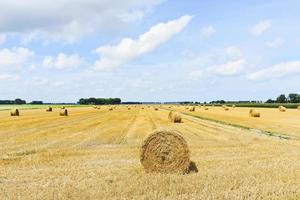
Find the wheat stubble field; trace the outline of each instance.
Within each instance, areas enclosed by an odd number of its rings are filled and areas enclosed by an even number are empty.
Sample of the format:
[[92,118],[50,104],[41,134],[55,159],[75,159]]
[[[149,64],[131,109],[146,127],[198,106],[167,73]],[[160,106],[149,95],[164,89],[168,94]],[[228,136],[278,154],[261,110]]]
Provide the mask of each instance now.
[[[130,111],[124,106],[118,106],[110,112],[108,108],[104,106],[99,110],[90,107],[78,108],[69,108],[69,116],[63,117],[58,115],[59,109],[46,113],[44,109],[26,110],[21,110],[21,117],[10,117],[8,111],[0,111],[0,199],[174,199],[300,199],[300,140],[296,137],[285,139],[261,134],[255,130],[236,127],[215,122],[184,114],[182,123],[171,123],[168,119],[169,110],[167,106],[156,111],[151,107],[132,107]],[[142,142],[152,131],[159,128],[165,128],[179,130],[189,145],[191,160],[197,164],[198,172],[185,175],[165,174],[147,174],[140,163],[139,150]],[[291,132],[295,127],[288,123],[283,123],[272,125],[280,127],[287,134],[293,136],[300,136],[299,129]],[[188,113],[183,107],[177,107],[173,109]],[[218,108],[210,108],[207,112],[218,112]],[[221,115],[227,120],[231,117],[229,113]],[[197,110],[192,114],[202,116],[201,111]],[[237,112],[245,113],[242,108],[235,108]],[[291,121],[296,120],[286,112]],[[210,115],[217,120],[223,118]],[[276,112],[274,108],[266,111]],[[255,129],[259,123],[253,123]],[[264,120],[263,117],[254,120]]]

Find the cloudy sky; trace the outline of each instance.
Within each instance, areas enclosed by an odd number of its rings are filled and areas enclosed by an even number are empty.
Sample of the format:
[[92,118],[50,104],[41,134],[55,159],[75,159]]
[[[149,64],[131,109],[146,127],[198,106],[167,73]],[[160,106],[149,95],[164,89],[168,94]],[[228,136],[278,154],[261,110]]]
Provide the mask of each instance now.
[[42,100],[46,102],[75,102],[82,97],[120,97],[124,101],[207,101],[219,99],[232,100],[265,100],[270,97],[276,97],[279,93],[300,92],[300,2],[296,0],[240,1],[228,0],[225,4],[218,0],[118,0],[0,0],[0,99],[14,99],[18,97],[28,100]]

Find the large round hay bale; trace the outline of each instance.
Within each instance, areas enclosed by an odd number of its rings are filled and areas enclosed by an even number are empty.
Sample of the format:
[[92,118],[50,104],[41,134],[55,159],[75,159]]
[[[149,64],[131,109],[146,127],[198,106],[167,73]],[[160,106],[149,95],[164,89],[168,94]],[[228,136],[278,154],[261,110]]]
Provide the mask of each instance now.
[[12,109],[10,113],[11,116],[19,116],[20,114],[18,109]]
[[52,112],[52,107],[48,107],[46,110],[46,112]]
[[68,116],[68,110],[66,109],[61,109],[59,114],[61,115],[59,116]]
[[279,111],[281,112],[285,112],[286,110],[287,109],[283,106],[279,106]]
[[176,131],[170,130],[157,130],[149,136],[144,141],[141,148],[140,153],[140,160],[146,172],[165,173],[174,173],[183,174],[188,173],[190,164],[189,151],[187,143],[180,133]]
[[249,112],[249,116],[252,117],[260,117],[260,112],[256,111],[258,110],[250,109]]
[[181,123],[182,121],[182,119],[180,113],[176,112],[172,112],[171,117],[170,115],[171,119],[170,117],[171,122],[176,123]]

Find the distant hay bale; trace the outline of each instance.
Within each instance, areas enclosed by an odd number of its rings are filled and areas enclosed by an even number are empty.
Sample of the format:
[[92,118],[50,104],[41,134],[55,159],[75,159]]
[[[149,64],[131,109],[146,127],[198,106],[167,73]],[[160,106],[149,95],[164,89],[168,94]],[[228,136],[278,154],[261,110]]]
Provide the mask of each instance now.
[[52,112],[52,107],[48,107],[46,110],[46,112]]
[[182,121],[182,119],[180,113],[171,111],[169,114],[169,120],[174,123],[181,123]]
[[68,110],[66,109],[61,109],[59,114],[61,115],[59,116],[68,116]]
[[131,110],[131,108],[129,107],[126,109]]
[[203,109],[207,110],[210,108],[206,107]]
[[225,111],[229,111],[229,108],[226,106],[223,107]]
[[283,106],[279,106],[279,111],[281,112],[285,112],[286,110],[287,109]]
[[154,108],[155,111],[158,111],[158,108]]
[[192,107],[190,110],[190,112],[194,112],[195,111],[195,107]]
[[111,107],[110,106],[109,111],[112,111],[114,109]]
[[140,108],[143,109],[144,109],[144,107]]
[[157,173],[180,174],[185,174],[189,172],[190,162],[189,151],[187,143],[180,133],[176,131],[170,130],[156,130],[149,136],[145,139],[141,147],[140,152],[140,160],[142,165],[147,173]]
[[189,110],[189,107],[184,108],[187,110]]
[[65,109],[65,106],[61,106],[61,109]]
[[93,106],[94,109],[97,109],[97,106]]
[[10,113],[11,116],[19,116],[20,114],[18,109],[12,109]]
[[252,117],[260,117],[260,112],[256,111],[258,110],[250,109],[249,112],[249,116]]
[[237,107],[233,104],[232,107],[233,108]]

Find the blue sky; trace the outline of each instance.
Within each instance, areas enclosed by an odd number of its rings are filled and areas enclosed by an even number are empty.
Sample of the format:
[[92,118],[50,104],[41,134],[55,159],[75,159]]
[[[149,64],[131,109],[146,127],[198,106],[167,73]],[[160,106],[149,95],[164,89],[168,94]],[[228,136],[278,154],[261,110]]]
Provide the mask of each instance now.
[[225,1],[209,0],[211,1],[191,0],[184,1],[174,0],[125,0],[121,1],[105,0],[41,0],[2,0],[0,4],[0,99],[13,99],[19,97],[28,100],[42,100],[46,102],[75,102],[82,97],[120,97],[124,101],[208,101],[220,99],[231,100],[265,100],[281,93],[300,92],[300,25],[299,1],[294,0],[280,1]]

